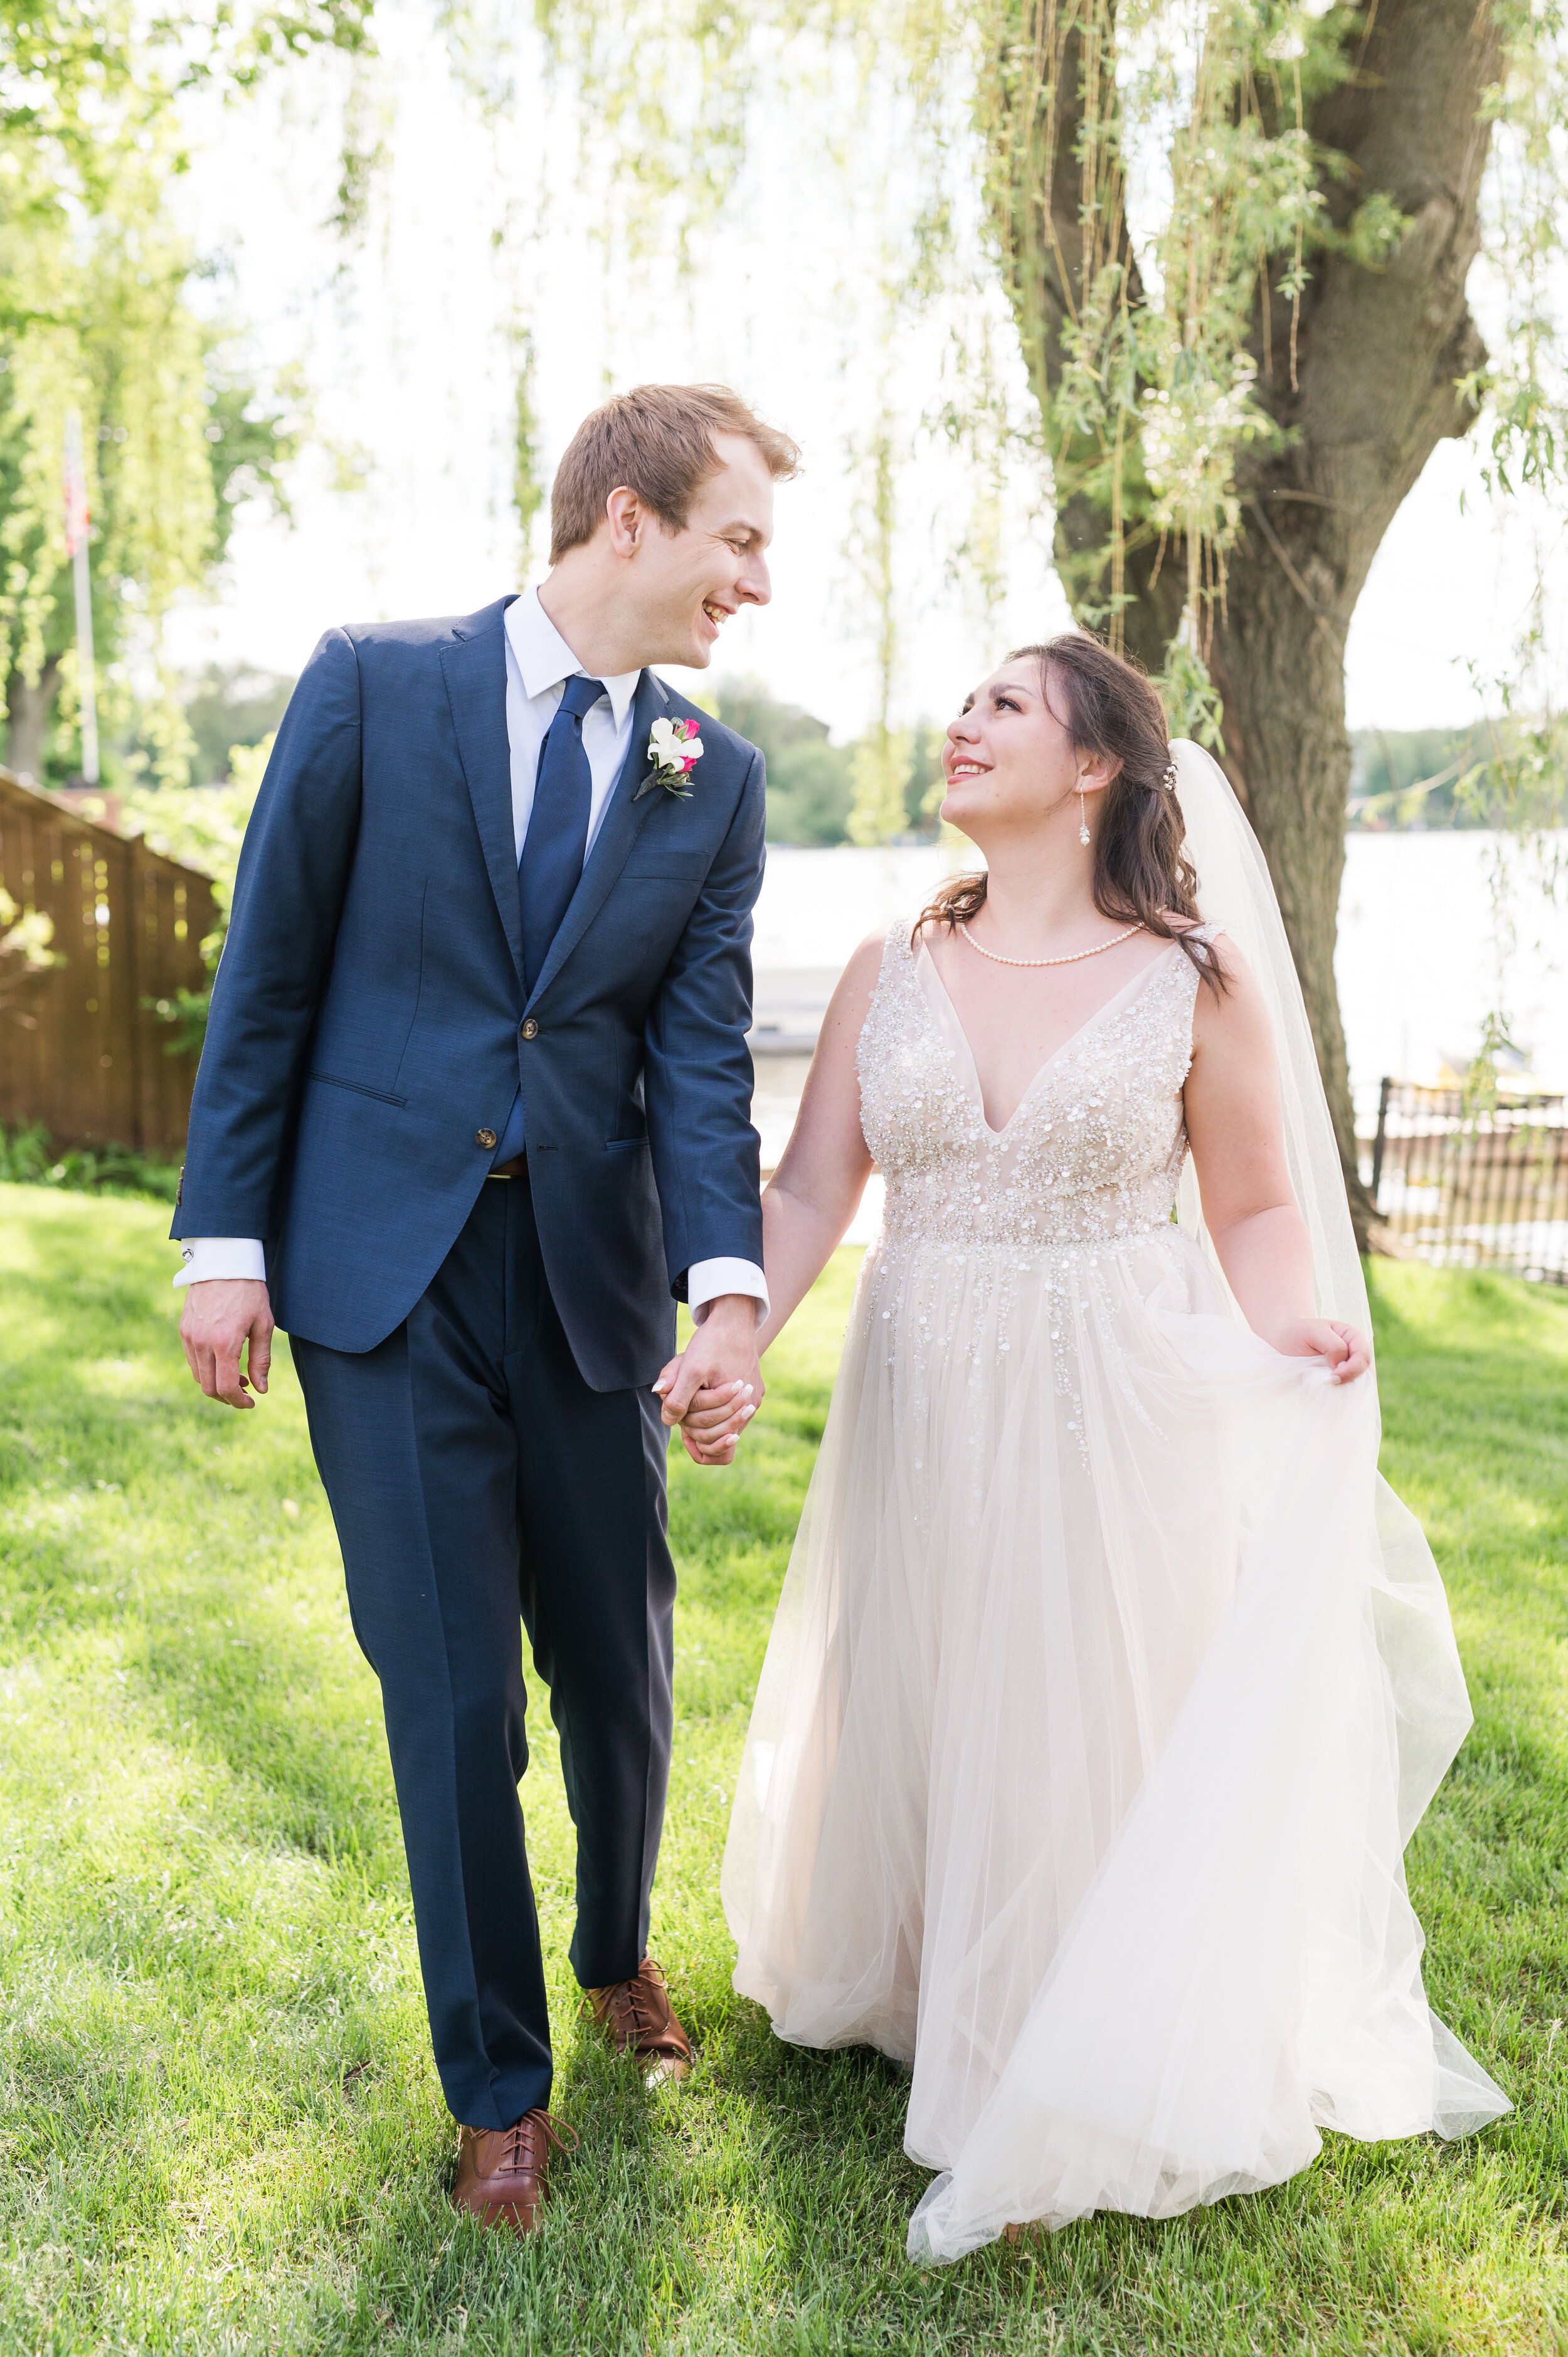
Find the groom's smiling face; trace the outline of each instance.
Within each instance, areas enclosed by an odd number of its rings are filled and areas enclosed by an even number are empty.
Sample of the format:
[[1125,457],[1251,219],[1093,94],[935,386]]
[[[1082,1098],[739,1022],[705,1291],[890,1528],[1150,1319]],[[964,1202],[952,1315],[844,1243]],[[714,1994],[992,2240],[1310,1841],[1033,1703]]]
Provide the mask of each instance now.
[[636,606],[648,650],[641,660],[705,669],[725,624],[742,606],[768,604],[772,593],[765,554],[773,534],[773,479],[758,447],[744,435],[719,433],[713,439],[719,465],[694,493],[684,528],[672,531],[644,511],[625,586]]

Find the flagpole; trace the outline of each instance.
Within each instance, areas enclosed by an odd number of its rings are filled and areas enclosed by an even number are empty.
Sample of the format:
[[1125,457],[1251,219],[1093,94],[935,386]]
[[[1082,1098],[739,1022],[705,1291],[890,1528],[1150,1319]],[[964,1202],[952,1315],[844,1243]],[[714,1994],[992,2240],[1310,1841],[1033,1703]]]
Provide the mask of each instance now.
[[65,434],[65,534],[67,553],[72,559],[79,662],[79,703],[84,783],[95,787],[100,781],[100,767],[89,549],[91,518],[88,503],[80,411],[73,408],[67,413]]

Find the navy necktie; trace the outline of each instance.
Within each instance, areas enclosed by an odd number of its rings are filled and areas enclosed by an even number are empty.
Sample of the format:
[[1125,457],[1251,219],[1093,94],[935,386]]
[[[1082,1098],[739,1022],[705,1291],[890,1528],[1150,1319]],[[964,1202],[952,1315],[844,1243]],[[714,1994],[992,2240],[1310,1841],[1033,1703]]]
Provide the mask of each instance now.
[[541,747],[532,807],[521,859],[520,878],[525,984],[532,993],[583,871],[592,795],[591,766],[582,742],[583,716],[606,694],[601,681],[575,675],[565,682],[562,700]]

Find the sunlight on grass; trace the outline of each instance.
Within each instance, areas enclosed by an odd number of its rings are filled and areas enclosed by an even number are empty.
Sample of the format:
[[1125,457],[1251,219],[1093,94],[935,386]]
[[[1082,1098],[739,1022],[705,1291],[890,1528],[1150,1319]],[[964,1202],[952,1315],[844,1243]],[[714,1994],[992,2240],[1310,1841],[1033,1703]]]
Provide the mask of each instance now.
[[1376,1283],[1390,1477],[1426,1523],[1451,1588],[1479,1725],[1411,1852],[1434,2003],[1516,2099],[1518,2113],[1478,2140],[1364,2148],[1338,2140],[1293,2185],[1161,2226],[1106,2218],[924,2276],[903,2263],[905,2220],[926,2179],[901,2154],[904,2080],[878,2057],[789,2050],[733,1992],[716,1876],[748,1705],[823,1416],[856,1256],[842,1253],[769,1364],[769,1397],[735,1473],[706,1477],[672,1459],[672,1530],[681,1568],[676,1752],[653,1934],[702,2061],[690,2089],[649,2095],[583,2031],[568,1967],[573,1854],[547,1708],[531,1688],[532,1763],[525,1792],[559,2043],[556,2106],[584,2136],[544,2233],[524,2249],[492,2240],[446,2205],[453,2139],[431,2065],[376,1686],[350,1636],[337,1553],[285,1350],[268,1402],[239,1417],[200,1401],[179,1357],[165,1214],[153,1206],[0,1187],[0,1967],[5,2004],[0,2352],[1542,2352],[1568,2348],[1563,2203],[1568,2116],[1568,1302],[1500,1281],[1382,1265]]

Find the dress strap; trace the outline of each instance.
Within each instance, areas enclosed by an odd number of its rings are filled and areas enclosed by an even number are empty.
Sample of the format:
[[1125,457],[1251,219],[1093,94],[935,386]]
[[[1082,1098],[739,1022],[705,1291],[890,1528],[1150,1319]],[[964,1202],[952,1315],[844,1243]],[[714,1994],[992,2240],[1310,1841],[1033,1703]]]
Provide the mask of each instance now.
[[1223,920],[1204,920],[1187,931],[1185,937],[1187,941],[1196,942],[1205,953],[1204,963],[1218,962],[1214,955],[1216,943],[1225,935],[1227,930]]
[[902,915],[896,915],[891,920],[885,939],[881,972],[885,975],[902,965],[908,966],[913,964],[913,953],[910,943],[911,920]]

